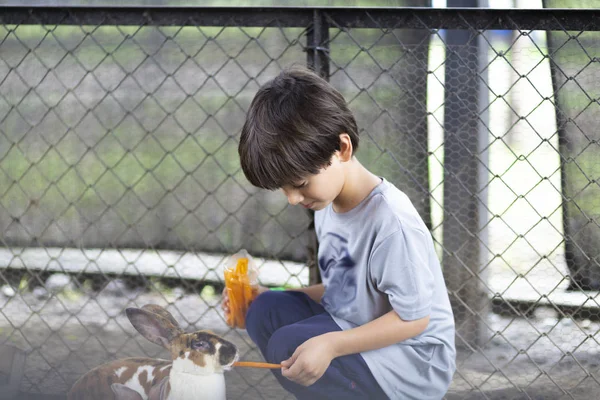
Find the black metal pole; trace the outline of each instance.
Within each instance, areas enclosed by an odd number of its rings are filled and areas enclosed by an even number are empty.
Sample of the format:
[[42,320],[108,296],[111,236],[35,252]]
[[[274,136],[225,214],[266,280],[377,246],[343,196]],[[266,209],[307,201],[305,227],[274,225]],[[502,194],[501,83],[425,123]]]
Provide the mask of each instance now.
[[328,22],[323,12],[319,10],[313,10],[313,21],[307,32],[307,65],[325,79],[329,81],[329,27]]
[[[307,31],[307,66],[313,70],[325,79],[329,81],[329,27],[328,22],[324,14],[319,10],[314,10],[313,15],[313,20]],[[308,252],[309,284],[313,285],[321,282],[318,265],[318,244],[314,224],[314,212],[309,210],[311,222],[307,232],[308,238],[307,248]]]

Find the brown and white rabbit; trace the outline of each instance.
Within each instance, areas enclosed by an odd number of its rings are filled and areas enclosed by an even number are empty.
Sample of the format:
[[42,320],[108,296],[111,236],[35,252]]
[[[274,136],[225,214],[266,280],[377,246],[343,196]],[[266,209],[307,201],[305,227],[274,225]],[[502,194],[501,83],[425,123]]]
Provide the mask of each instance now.
[[[128,387],[120,383],[114,383],[110,386],[115,396],[115,400],[144,400],[141,394],[135,390]],[[148,400],[166,400],[166,389],[168,381],[168,377],[166,377],[160,384],[152,387],[148,395]]]
[[120,384],[139,393],[142,399],[163,400],[184,400],[191,399],[226,400],[225,383],[223,371],[229,369],[238,358],[237,346],[208,331],[184,332],[169,312],[157,305],[150,304],[139,308],[126,308],[127,316],[136,330],[153,343],[163,346],[170,351],[172,361],[149,358],[129,358],[118,360],[101,365],[93,369],[80,378],[73,386],[67,396],[68,400],[94,400],[119,399],[115,393],[122,397],[132,394],[115,383]]

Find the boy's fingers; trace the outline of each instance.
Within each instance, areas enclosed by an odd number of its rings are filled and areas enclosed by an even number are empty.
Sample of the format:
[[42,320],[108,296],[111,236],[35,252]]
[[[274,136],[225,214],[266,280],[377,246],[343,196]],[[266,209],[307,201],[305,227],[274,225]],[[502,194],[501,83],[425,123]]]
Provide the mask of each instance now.
[[281,362],[282,368],[282,374],[287,377],[290,378],[296,378],[298,367],[294,364],[294,360],[291,358],[288,359]]
[[285,367],[288,368],[289,368],[289,367],[292,363],[291,359],[287,359],[287,360],[282,361],[280,364]]
[[299,363],[297,362],[293,362],[289,365],[288,369],[290,376],[294,377],[294,380],[298,380],[301,379],[304,374],[303,366]]
[[302,380],[303,368],[298,361],[299,352],[298,348],[289,359],[281,361],[282,369],[282,375],[287,378],[297,383],[301,383]]
[[282,375],[288,379],[297,383],[299,383],[300,379],[300,377],[298,373],[297,368],[289,367],[291,368],[282,368]]
[[308,386],[307,385],[309,381],[309,377],[301,370],[297,371],[296,368],[292,369],[292,368],[285,370],[285,373],[282,373],[285,377],[294,382],[304,386]]

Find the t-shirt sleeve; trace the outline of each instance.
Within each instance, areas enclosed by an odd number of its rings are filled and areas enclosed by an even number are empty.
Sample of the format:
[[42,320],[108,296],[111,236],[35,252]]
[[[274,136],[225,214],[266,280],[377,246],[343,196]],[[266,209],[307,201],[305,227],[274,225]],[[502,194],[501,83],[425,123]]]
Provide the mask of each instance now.
[[400,229],[383,240],[373,251],[370,261],[370,273],[376,288],[387,295],[393,308],[403,320],[414,320],[427,317],[430,313],[434,282],[433,276],[429,266],[429,244],[427,236],[422,232],[414,229],[408,230]]

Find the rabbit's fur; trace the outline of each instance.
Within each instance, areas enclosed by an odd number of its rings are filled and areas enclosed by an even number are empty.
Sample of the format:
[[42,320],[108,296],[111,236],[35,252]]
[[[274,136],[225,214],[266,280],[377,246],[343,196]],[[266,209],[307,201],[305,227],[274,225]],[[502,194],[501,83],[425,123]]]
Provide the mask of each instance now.
[[[116,400],[144,400],[141,394],[135,390],[128,387],[120,383],[114,383],[110,386],[113,392]],[[161,382],[161,383],[152,387],[148,395],[148,400],[166,400],[167,396],[166,390],[168,381],[168,377],[165,377]]]
[[73,386],[68,394],[68,400],[104,400],[108,399],[123,400],[179,400],[196,399],[225,400],[225,384],[223,371],[230,368],[238,358],[238,352],[235,345],[208,331],[184,332],[170,313],[160,306],[151,304],[138,308],[126,308],[127,316],[136,330],[153,343],[163,346],[170,351],[172,361],[152,358],[127,358],[107,363],[93,369],[80,378]]

